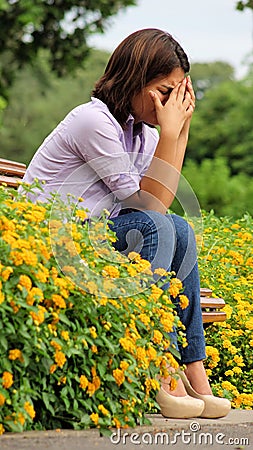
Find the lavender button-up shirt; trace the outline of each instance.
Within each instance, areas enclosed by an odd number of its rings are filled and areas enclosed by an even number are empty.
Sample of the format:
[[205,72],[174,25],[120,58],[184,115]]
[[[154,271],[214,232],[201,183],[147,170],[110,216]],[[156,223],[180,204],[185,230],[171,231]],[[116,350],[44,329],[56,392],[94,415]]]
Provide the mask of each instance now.
[[121,127],[104,103],[93,97],[90,102],[78,106],[72,110],[44,141],[35,154],[26,172],[24,181],[31,184],[35,178],[46,183],[43,186],[43,192],[39,191],[33,196],[32,200],[46,201],[50,194],[57,192],[64,199],[68,193],[77,198],[81,197],[85,200],[80,205],[88,209],[91,215],[99,215],[103,209],[109,210],[112,216],[116,216],[120,209],[120,202],[139,190],[140,181],[150,164],[159,138],[157,130],[145,124],[141,124],[137,132],[134,126],[134,119],[130,114],[125,129]]

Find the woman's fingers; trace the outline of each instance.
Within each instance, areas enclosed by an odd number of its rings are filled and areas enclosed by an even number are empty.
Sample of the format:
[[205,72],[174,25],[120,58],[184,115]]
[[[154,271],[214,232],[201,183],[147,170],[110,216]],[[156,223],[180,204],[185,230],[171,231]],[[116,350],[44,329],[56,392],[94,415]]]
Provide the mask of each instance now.
[[153,101],[156,109],[162,108],[163,106],[161,102],[159,97],[158,96],[154,91],[150,90],[149,93],[149,94]]
[[192,102],[192,106],[193,104],[195,108],[195,102],[196,100],[195,95],[192,84],[190,76],[188,76],[187,79],[187,90],[190,94]]
[[177,100],[182,104],[185,98],[186,88],[187,84],[187,80],[185,77],[182,82],[175,88],[174,89],[178,88],[177,89],[177,93],[176,91],[177,96]]

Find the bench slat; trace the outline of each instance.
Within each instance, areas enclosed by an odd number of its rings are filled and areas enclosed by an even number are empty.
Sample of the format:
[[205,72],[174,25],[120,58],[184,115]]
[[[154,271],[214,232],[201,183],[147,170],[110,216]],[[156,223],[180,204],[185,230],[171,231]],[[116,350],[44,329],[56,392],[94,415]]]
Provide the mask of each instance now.
[[202,313],[202,317],[203,323],[217,322],[221,322],[226,321],[226,313],[224,312],[219,311],[215,312],[207,312],[203,311]]
[[0,164],[4,164],[7,168],[10,167],[10,168],[12,167],[17,168],[24,169],[25,172],[26,168],[26,165],[23,163],[18,162],[5,159],[1,158],[0,159]]
[[222,309],[225,305],[225,301],[221,298],[217,298],[201,297],[201,304],[202,308],[207,308]]
[[9,167],[4,164],[0,162],[0,173],[4,175],[18,175],[19,177],[23,177],[25,173],[25,169],[13,166]]
[[201,297],[211,297],[212,295],[212,290],[208,288],[205,288],[201,287],[200,289],[200,293]]
[[2,175],[0,175],[0,184],[6,184],[6,185],[11,187],[15,187],[17,188],[22,180],[22,178],[6,176]]

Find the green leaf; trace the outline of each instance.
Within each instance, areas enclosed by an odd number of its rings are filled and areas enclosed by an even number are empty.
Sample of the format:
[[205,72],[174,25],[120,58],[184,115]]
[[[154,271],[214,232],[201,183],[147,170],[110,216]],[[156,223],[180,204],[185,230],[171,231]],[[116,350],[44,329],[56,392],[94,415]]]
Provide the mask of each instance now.
[[1,346],[3,350],[6,351],[7,351],[8,347],[8,342],[4,335],[2,333],[0,336],[0,348]]
[[115,354],[116,353],[116,349],[118,346],[119,345],[114,345],[109,341],[110,340],[105,337],[107,336],[102,335],[100,336],[103,341],[111,352],[111,353]]
[[52,415],[56,414],[55,413],[54,409],[50,403],[50,398],[52,401],[52,395],[51,397],[50,393],[42,392],[42,395],[41,396],[43,401],[45,405],[47,410],[49,410]]

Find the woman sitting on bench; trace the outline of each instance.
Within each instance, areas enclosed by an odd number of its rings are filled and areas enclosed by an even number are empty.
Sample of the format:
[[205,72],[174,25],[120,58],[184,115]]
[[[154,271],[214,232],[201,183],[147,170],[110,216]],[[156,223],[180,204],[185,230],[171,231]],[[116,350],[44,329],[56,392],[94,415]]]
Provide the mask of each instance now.
[[[213,396],[204,368],[205,344],[200,303],[200,290],[195,239],[192,229],[184,219],[174,214],[167,214],[176,192],[186,149],[191,119],[195,106],[195,97],[190,78],[187,74],[190,67],[185,52],[169,33],[154,29],[144,29],[129,35],[114,51],[102,76],[93,90],[91,101],[74,108],[45,140],[37,151],[26,172],[24,181],[32,183],[35,178],[45,182],[43,192],[38,193],[37,199],[45,202],[51,191],[59,192],[62,197],[69,193],[84,198],[83,206],[89,209],[91,215],[98,216],[105,207],[110,213],[111,227],[117,235],[116,249],[126,254],[131,251],[139,252],[142,257],[150,261],[153,269],[160,268],[174,272],[183,283],[184,293],[189,298],[189,305],[185,310],[177,308],[182,323],[186,326],[187,348],[179,347],[182,362],[186,367],[174,390],[170,390],[170,377],[161,380],[161,388],[156,398],[164,417],[177,418],[204,417],[212,418],[225,416],[231,408],[229,400]],[[170,341],[177,340],[172,333]],[[160,126],[160,135],[157,130],[155,126]]]

